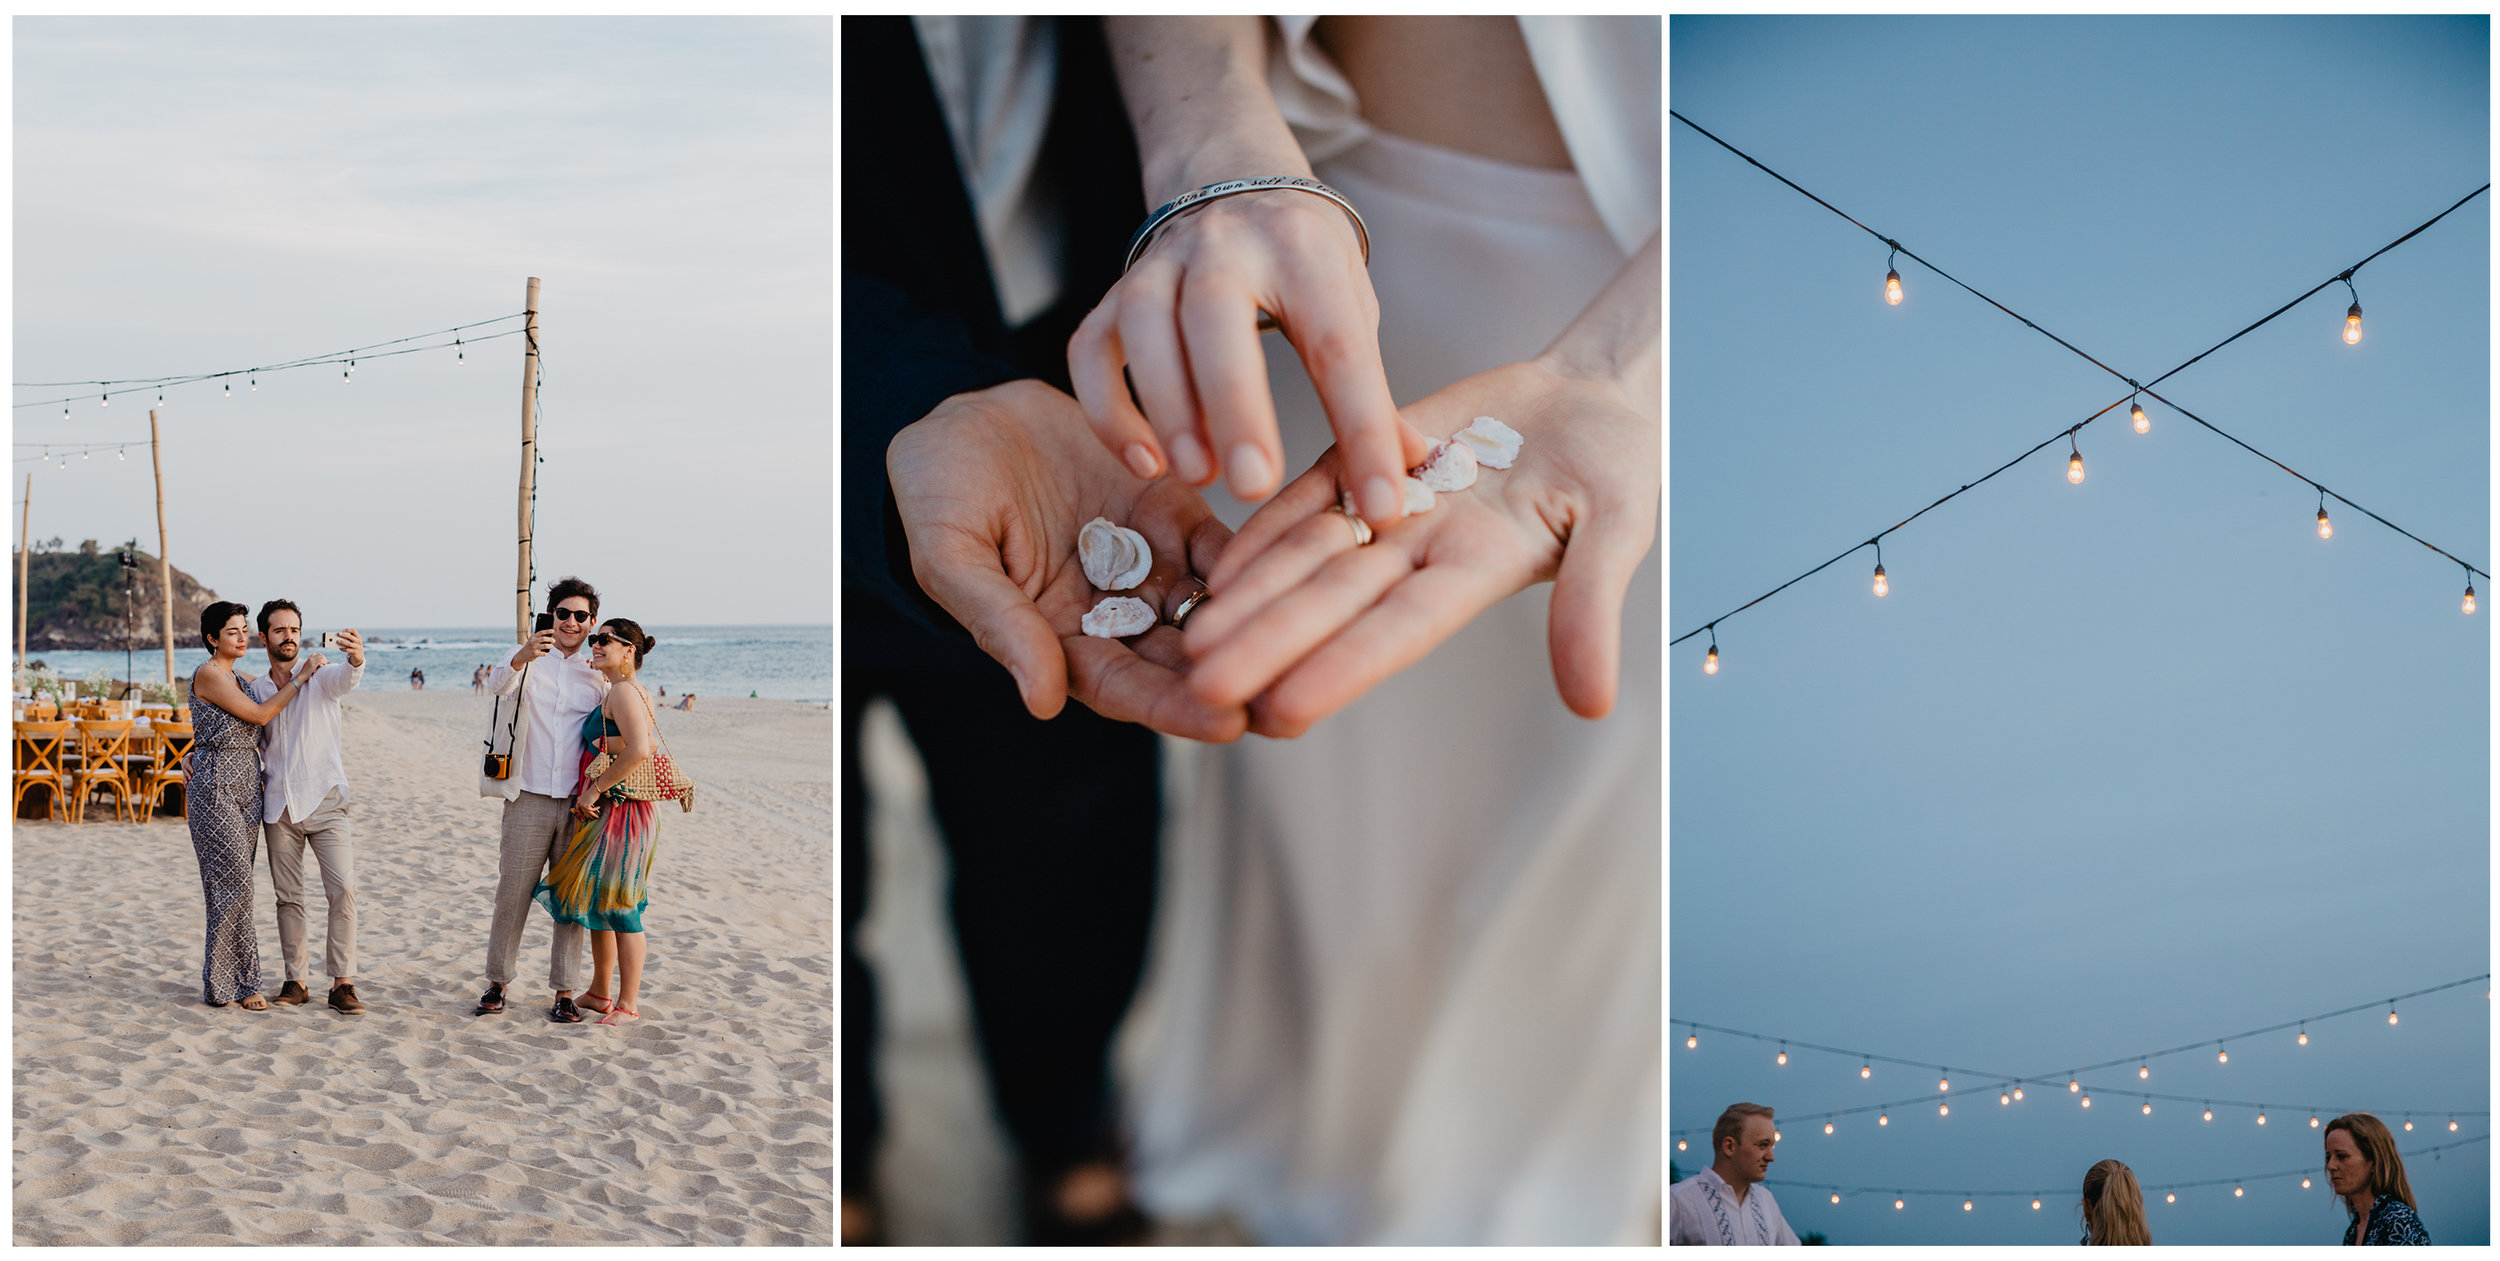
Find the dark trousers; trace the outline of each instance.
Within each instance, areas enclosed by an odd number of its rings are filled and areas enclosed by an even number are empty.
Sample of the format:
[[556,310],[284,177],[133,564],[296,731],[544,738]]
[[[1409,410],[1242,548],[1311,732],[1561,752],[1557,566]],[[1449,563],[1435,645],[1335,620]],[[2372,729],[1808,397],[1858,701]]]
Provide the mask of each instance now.
[[1141,978],[1155,888],[1160,801],[1156,738],[1144,727],[1105,720],[1072,701],[1049,723],[1026,714],[1008,673],[845,669],[843,696],[843,1128],[845,1193],[868,1189],[883,1125],[874,1065],[879,1033],[875,980],[856,948],[871,879],[858,745],[862,709],[876,695],[892,698],[927,769],[932,805],[949,860],[948,910],[993,1100],[1020,1159],[1028,1188],[1039,1187],[1071,1165],[1115,1153],[1108,1047]]

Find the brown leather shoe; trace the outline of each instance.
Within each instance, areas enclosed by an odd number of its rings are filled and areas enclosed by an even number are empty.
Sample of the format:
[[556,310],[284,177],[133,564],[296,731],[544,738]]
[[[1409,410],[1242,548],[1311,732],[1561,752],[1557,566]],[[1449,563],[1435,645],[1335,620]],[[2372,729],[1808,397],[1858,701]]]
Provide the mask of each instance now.
[[289,980],[284,982],[274,1001],[286,1005],[303,1005],[309,1001],[309,991],[301,982]]
[[352,983],[333,986],[329,992],[328,1003],[331,1008],[344,1014],[363,1014],[367,1008],[356,997]]

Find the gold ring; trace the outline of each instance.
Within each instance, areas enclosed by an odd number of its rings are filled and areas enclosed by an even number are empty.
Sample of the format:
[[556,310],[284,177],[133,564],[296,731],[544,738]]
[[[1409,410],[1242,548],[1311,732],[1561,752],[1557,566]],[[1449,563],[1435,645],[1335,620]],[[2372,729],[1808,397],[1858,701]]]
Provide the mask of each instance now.
[[1185,620],[1196,607],[1210,597],[1211,592],[1202,586],[1179,605],[1170,616],[1168,620],[1170,625],[1177,629],[1183,629]]
[[1332,505],[1329,511],[1338,513],[1348,521],[1354,532],[1356,547],[1368,545],[1374,536],[1371,527],[1356,513],[1343,505]]

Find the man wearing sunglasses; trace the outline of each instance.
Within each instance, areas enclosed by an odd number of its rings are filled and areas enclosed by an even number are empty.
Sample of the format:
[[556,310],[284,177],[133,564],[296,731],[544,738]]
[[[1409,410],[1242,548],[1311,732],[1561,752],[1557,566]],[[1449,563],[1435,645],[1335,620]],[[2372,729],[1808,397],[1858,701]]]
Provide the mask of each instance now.
[[[520,941],[536,884],[565,840],[579,770],[583,719],[603,702],[609,684],[590,664],[583,645],[596,621],[599,595],[588,583],[566,576],[549,589],[552,625],[531,635],[506,662],[496,663],[485,689],[496,697],[517,697],[518,717],[491,732],[490,747],[511,732],[504,778],[481,777],[481,795],[503,797],[499,874],[487,959],[488,987],[473,1012],[480,1016],[506,1010],[505,986],[516,976]],[[571,997],[585,979],[586,929],[559,922],[554,924],[549,983],[556,993],[549,1019],[574,1024],[584,1019]]]

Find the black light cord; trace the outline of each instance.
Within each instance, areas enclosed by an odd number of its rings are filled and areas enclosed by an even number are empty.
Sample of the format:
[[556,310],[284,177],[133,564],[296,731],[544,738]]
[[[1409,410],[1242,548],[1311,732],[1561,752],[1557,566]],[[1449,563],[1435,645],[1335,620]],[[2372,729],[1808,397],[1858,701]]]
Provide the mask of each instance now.
[[[1890,1186],[1864,1186],[1792,1180],[1784,1177],[1777,1179],[1778,1187],[1797,1187],[1835,1193],[1903,1197],[1918,1196],[1970,1199],[1987,1197],[2000,1198],[2044,1199],[2076,1194],[2075,1186],[2027,1190],[1956,1190],[1906,1189]],[[2160,1183],[2141,1183],[2142,1190],[2149,1192],[2167,1192],[2223,1185],[2240,1185],[2300,1176],[2318,1177],[2318,1166],[2309,1165],[2291,1169],[2243,1176]],[[2489,1141],[2489,1134],[2418,1148],[2407,1156],[2429,1155]]]
[[[2369,262],[2420,233],[2490,188],[2488,182],[2430,219],[2279,308],[2143,385],[2137,382],[1967,284],[1907,248],[1871,228],[1672,109],[1669,114],[1708,139],[1901,253],[2130,385],[2132,399],[2137,393],[2148,394],[2209,430],[2432,551],[2488,579],[2491,575],[2338,493],[2332,491],[2150,388],[2287,312],[2316,293],[2337,282],[2350,283],[2350,277]],[[1705,624],[1706,628],[1755,605],[1874,542],[1961,493],[2002,472],[2054,442],[2054,436],[2070,436],[2127,399],[2120,399],[2058,435],[2052,436],[1985,475],[1945,495],[1864,543],[1858,544]],[[1696,629],[1668,640],[1669,647],[1700,632]]]
[[[466,345],[516,334],[517,330],[396,351],[370,352],[426,338],[438,337],[523,317],[523,312],[333,352],[249,368],[162,377],[101,380],[41,382],[12,382],[12,388],[51,388],[88,385],[128,387],[118,392],[171,387],[240,375],[252,375],[401,354]],[[104,389],[92,393],[14,404],[12,409],[66,403],[101,397],[117,391]]]

